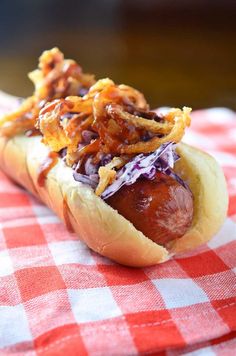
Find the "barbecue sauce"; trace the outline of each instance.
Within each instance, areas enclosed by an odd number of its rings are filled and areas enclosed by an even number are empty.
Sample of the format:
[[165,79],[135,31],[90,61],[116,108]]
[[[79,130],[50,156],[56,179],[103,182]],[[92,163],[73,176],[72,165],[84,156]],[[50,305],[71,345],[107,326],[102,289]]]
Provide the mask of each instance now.
[[75,232],[74,231],[72,224],[70,220],[69,214],[70,210],[68,205],[66,197],[64,197],[63,202],[63,214],[65,223],[67,230],[71,233]]
[[58,154],[55,152],[50,152],[47,158],[43,162],[40,167],[39,170],[37,182],[40,187],[44,187],[47,176],[47,175],[51,169],[55,166],[58,160]]

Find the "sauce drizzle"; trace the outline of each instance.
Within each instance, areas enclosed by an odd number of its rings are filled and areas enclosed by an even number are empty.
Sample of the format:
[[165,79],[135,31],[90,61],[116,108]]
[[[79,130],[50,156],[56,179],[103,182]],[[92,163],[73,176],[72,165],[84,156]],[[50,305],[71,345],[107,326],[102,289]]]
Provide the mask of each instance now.
[[50,152],[48,156],[45,160],[41,165],[39,169],[38,177],[37,182],[40,187],[44,187],[48,172],[55,166],[58,160],[58,154],[55,152]]
[[42,134],[41,133],[38,129],[34,128],[34,129],[29,130],[25,132],[25,135],[28,137],[38,136]]
[[63,202],[63,214],[65,223],[67,230],[71,233],[75,232],[74,231],[69,215],[70,210],[68,205],[66,197],[64,197]]

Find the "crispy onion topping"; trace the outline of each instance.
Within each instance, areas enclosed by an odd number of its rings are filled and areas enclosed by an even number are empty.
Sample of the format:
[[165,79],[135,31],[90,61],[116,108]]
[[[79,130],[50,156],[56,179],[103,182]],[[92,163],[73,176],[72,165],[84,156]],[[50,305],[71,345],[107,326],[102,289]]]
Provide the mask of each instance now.
[[17,111],[0,119],[0,134],[10,137],[36,128],[42,136],[43,143],[49,146],[52,151],[61,153],[61,157],[65,160],[66,164],[73,168],[77,178],[95,185],[98,181],[95,192],[100,196],[108,186],[113,184],[119,169],[136,156],[142,154],[151,154],[167,143],[177,143],[182,139],[186,127],[190,125],[190,115],[191,109],[184,107],[183,110],[173,108],[167,115],[159,115],[151,111],[142,93],[127,85],[117,85],[108,78],[102,79],[95,82],[94,76],[83,73],[81,68],[75,61],[65,59],[62,53],[56,48],[44,52],[39,59],[39,68],[28,75],[35,85],[34,94],[23,102]]
[[[141,93],[130,87],[123,85],[116,86],[110,79],[103,79],[96,82],[84,97],[73,96],[54,101],[45,106],[40,112],[38,126],[43,136],[43,142],[56,152],[66,148],[66,154],[65,159],[68,165],[72,166],[92,155],[94,162],[100,162],[100,166],[97,172],[99,179],[99,183],[96,189],[96,194],[101,195],[104,191],[114,180],[116,176],[116,171],[134,156],[142,153],[147,154],[153,152],[163,144],[169,142],[178,142],[182,139],[186,127],[190,125],[190,113],[191,109],[184,107],[183,110],[173,109],[164,116],[160,116],[150,111],[145,99]],[[110,155],[114,158],[108,164],[102,164],[100,159],[105,155]],[[90,133],[91,138],[88,143],[84,141],[84,131]]]
[[73,60],[64,59],[64,55],[60,52],[58,48],[54,48],[48,51],[44,51],[39,60],[38,68],[29,74],[29,78],[34,82],[35,88],[34,95],[26,99],[18,109],[18,110],[13,113],[0,118],[0,134],[4,136],[11,137],[29,130],[34,129],[40,110],[46,103],[58,98],[64,98],[69,95],[76,95],[80,96],[84,95],[95,82],[93,75],[83,73],[81,67]]

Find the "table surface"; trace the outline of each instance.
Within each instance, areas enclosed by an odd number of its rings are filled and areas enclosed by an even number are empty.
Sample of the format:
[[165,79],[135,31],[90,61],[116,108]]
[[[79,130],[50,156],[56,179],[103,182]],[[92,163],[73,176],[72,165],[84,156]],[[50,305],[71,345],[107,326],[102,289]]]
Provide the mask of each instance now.
[[[34,15],[27,6],[27,20],[22,21],[22,14],[17,17],[17,8],[7,17],[8,6],[2,16],[4,21],[0,26],[0,88],[12,94],[23,96],[30,95],[33,87],[26,76],[28,72],[34,69],[37,64],[37,59],[42,50],[50,48],[56,45],[62,49],[67,57],[76,59],[83,67],[85,71],[95,73],[97,78],[109,77],[120,83],[125,83],[140,89],[145,95],[152,107],[165,106],[190,106],[194,109],[207,107],[224,106],[236,109],[236,27],[235,23],[236,7],[217,8],[201,7],[196,9],[187,7],[179,8],[150,6],[146,8],[134,6],[134,2],[113,1],[110,5],[106,2],[106,9],[103,1],[97,11],[100,22],[95,20],[96,8],[91,16],[86,16],[86,4],[78,21],[66,21],[62,15],[66,8],[61,7],[53,18],[48,15],[46,10],[38,6]],[[68,14],[73,17],[73,7]],[[87,19],[83,21],[83,14]]]

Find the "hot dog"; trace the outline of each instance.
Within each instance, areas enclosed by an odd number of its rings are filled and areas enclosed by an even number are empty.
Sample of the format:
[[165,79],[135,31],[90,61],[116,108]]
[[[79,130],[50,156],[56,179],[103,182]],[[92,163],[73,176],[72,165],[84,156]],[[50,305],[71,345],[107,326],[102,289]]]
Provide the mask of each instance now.
[[39,69],[30,75],[36,86],[33,96],[25,100],[16,113],[5,115],[0,121],[0,166],[10,176],[39,198],[51,208],[64,220],[69,231],[73,231],[93,250],[120,263],[131,266],[147,266],[166,261],[176,253],[185,252],[209,240],[220,227],[225,218],[227,207],[227,193],[223,173],[214,159],[206,154],[181,142],[186,127],[190,125],[190,109],[173,109],[165,115],[158,115],[150,109],[143,95],[133,88],[123,85],[117,85],[109,79],[95,81],[94,77],[83,73],[81,69],[74,61],[66,60],[57,48],[43,53],[40,59]]
[[125,185],[116,193],[106,200],[106,202],[132,223],[137,229],[141,231],[152,240],[160,245],[165,246],[169,242],[181,237],[187,232],[191,225],[193,216],[193,200],[191,192],[184,187],[173,178],[168,176],[164,173],[158,172],[152,180],[141,178],[133,184],[129,186]]

